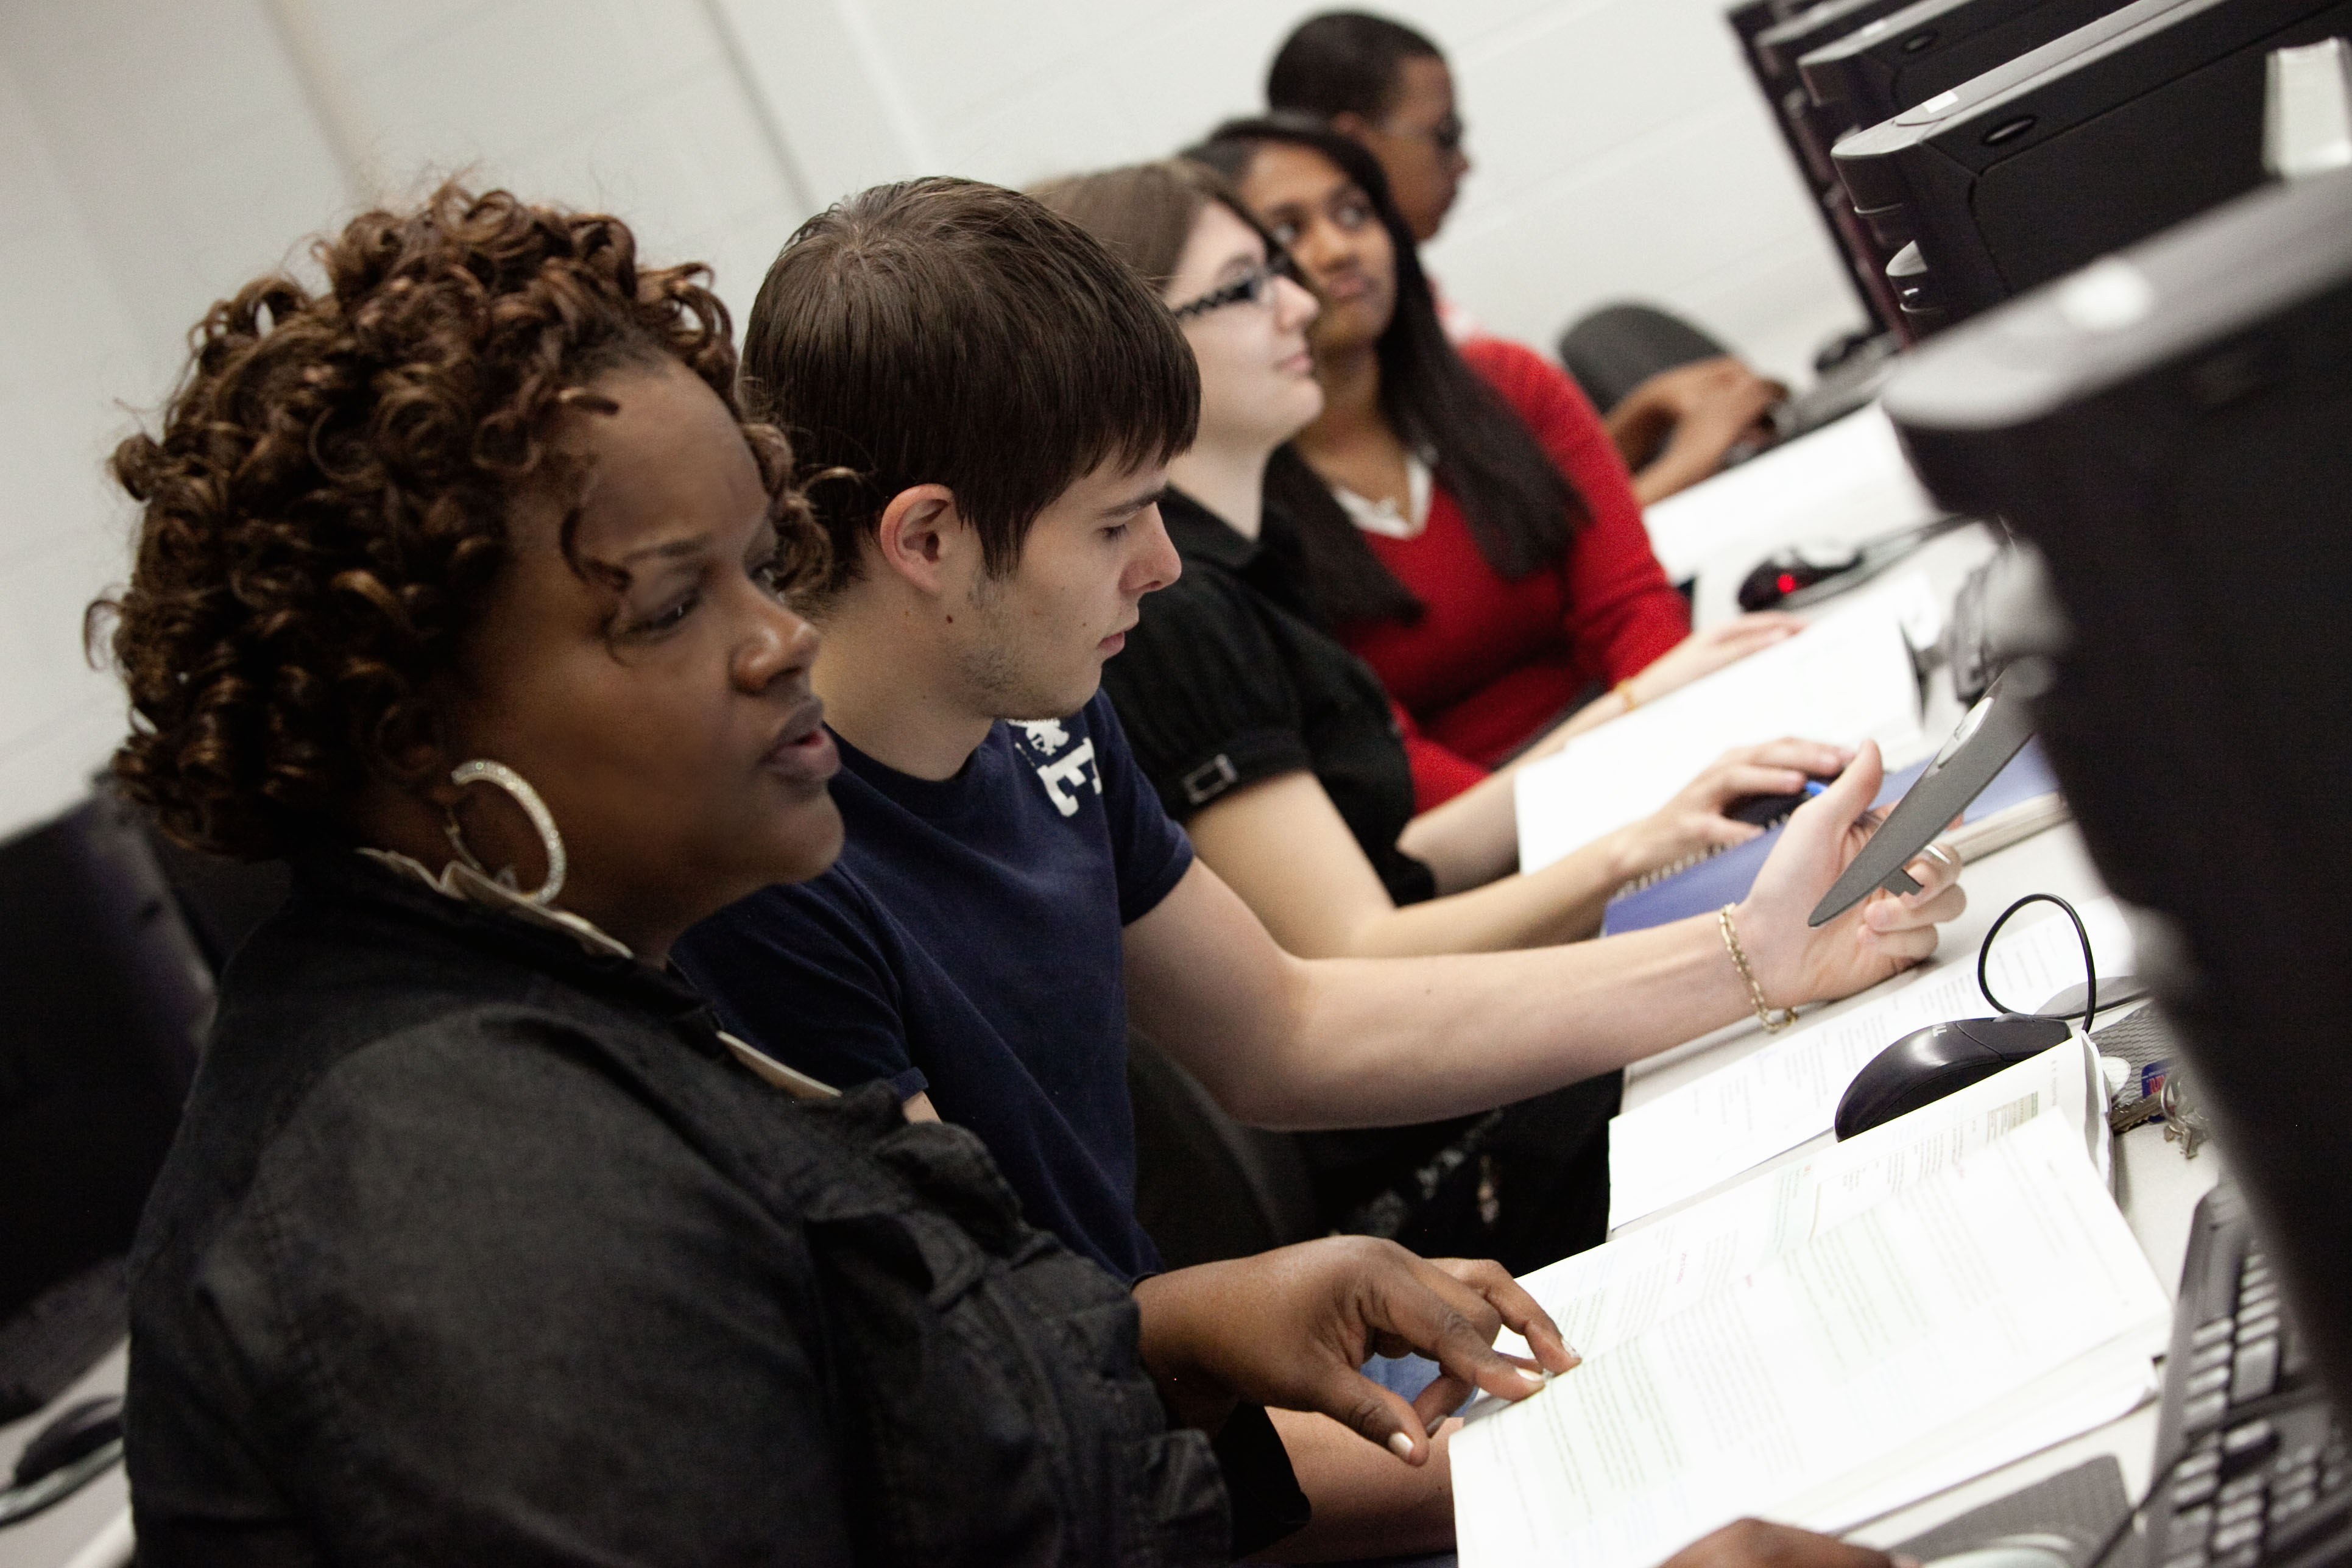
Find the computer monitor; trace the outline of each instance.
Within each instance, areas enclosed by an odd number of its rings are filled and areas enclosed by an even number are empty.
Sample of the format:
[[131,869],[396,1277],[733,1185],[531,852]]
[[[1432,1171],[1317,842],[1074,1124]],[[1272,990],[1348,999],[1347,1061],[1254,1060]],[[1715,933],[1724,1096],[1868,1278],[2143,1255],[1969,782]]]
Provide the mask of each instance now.
[[152,1181],[175,1131],[213,994],[209,967],[188,931],[132,811],[114,797],[100,794],[60,818],[0,843],[0,1422],[37,1410],[123,1333],[121,1264]]
[[2038,727],[2098,870],[2118,896],[2156,916],[2141,931],[2138,964],[2180,1035],[2191,1084],[2252,1208],[2340,1411],[2352,1405],[2352,169],[2263,189],[1958,328],[1908,354],[1884,399],[1923,480],[1946,507],[2000,519],[2040,553],[2064,623],[2011,639],[2039,649]]
[[1801,58],[1797,68],[1819,115],[1836,127],[1832,140],[1893,117],[2118,9],[2126,0],[1920,0]]
[[1855,221],[1828,157],[1832,136],[1814,121],[1815,111],[1798,69],[1800,57],[1880,16],[1901,8],[1907,0],[1830,0],[1794,10],[1765,26],[1753,5],[1741,7],[1729,14],[1752,74],[1860,298],[1879,331],[1893,331],[1899,316],[1899,304],[1883,275],[1883,259],[1873,253],[1868,237]]
[[1856,209],[1885,252],[1912,341],[2251,190],[2266,178],[2262,157],[2266,55],[2352,30],[2352,0],[2136,0],[2133,4],[1839,143],[1832,157]]

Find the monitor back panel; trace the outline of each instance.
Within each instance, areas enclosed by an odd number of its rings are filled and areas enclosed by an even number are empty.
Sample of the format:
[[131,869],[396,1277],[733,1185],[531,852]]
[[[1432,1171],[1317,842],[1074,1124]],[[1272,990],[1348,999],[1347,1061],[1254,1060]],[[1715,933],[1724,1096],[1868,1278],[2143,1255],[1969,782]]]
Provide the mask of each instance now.
[[1801,58],[1799,70],[1814,102],[1843,122],[1840,134],[1891,118],[2117,10],[2126,0],[1923,0]]
[[2265,58],[2272,50],[2352,31],[2352,0],[2140,0],[1956,89],[1954,104],[1922,107],[1850,136],[1835,152],[1840,174],[1874,237],[1892,254],[1913,243],[1924,270],[1905,305],[1909,335],[1922,336],[2212,207],[2261,184]]

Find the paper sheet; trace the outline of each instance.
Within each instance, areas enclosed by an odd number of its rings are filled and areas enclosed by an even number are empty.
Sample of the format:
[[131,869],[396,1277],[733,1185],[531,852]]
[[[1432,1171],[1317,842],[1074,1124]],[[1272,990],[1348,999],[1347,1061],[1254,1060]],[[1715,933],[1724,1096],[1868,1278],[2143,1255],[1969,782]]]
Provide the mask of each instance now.
[[1874,405],[1760,455],[1646,509],[1645,520],[1654,551],[1671,580],[1683,581],[1729,554],[1752,553],[1756,559],[1792,539],[1861,542],[1944,515],[1912,473],[1886,416]]
[[2003,1137],[2027,1121],[2047,1113],[2075,1128],[2086,1125],[2095,1069],[2081,1051],[2054,1048],[1937,1101],[1935,1105],[1768,1173],[1650,1225],[1531,1273],[1521,1280],[1580,1352],[1593,1355],[1633,1338],[1659,1319],[1685,1309],[1843,1220]]
[[[2076,1418],[2091,1417],[2121,1396],[2115,1388],[2084,1390],[2081,1361],[2100,1354],[2120,1374],[2159,1347],[2169,1307],[2143,1255],[2084,1157],[2078,1122],[2047,1112],[1985,1142],[1932,1155],[1932,1143],[1885,1139],[1875,1158],[1828,1160],[1836,1175],[1816,1172],[1804,1237],[1742,1266],[1714,1258],[1722,1283],[1682,1290],[1623,1338],[1597,1338],[1581,1366],[1520,1404],[1480,1407],[1453,1441],[1457,1531],[1465,1568],[1574,1563],[1580,1568],[1648,1568],[1708,1530],[1747,1512],[1827,1521],[1874,1504],[1894,1477],[1922,1465],[1947,1436],[1961,1440],[1972,1466],[1998,1463],[2054,1440],[2044,1385],[2063,1388]],[[1864,1150],[1863,1138],[1828,1152]]]
[[[1837,1103],[1853,1077],[1881,1049],[1913,1030],[1951,1019],[1989,1016],[1997,1011],[1978,990],[1973,951],[1901,982],[1874,1001],[1797,1030],[1727,1067],[1615,1117],[1611,1125],[1611,1226],[1617,1227],[1698,1194],[1831,1129]],[[2033,1009],[2056,992],[2081,980],[2080,945],[2071,923],[2053,909],[2050,918],[2027,927],[2012,921],[1995,946],[1989,972],[1994,992],[2013,1007]],[[2080,907],[2102,974],[2131,973],[2133,954],[2129,930],[2113,899],[2102,899]]]
[[1897,579],[1791,637],[1573,739],[1556,755],[1528,765],[1515,776],[1520,869],[1537,870],[1601,836],[1654,811],[1731,747],[1791,736],[1846,745],[1874,738],[1885,748],[1908,748],[1920,739],[1918,689],[1899,619],[1916,599],[1916,576]]

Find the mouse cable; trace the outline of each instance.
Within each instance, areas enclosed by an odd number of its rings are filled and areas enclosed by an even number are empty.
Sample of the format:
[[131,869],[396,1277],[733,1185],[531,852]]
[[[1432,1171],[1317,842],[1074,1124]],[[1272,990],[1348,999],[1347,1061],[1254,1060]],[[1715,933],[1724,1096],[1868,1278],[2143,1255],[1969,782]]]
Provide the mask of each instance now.
[[2092,1026],[2097,1011],[2097,976],[2094,952],[2084,923],[2074,906],[2065,899],[2053,893],[2032,892],[2017,900],[1994,921],[1980,943],[1976,976],[1980,994],[2003,1016],[2072,1019],[2072,1012],[2055,1016],[2030,1014],[2006,1005],[1991,994],[1989,984],[1989,957],[1993,942],[2011,917],[2032,903],[2052,902],[2063,910],[2073,924],[2079,940],[2086,974],[2086,995],[2082,1022],[2086,1032]]

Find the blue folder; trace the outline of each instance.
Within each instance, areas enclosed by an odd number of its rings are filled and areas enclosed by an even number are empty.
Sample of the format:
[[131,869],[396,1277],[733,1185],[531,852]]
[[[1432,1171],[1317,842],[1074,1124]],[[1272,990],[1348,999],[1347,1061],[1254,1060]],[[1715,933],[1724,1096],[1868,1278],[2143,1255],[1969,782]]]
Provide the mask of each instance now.
[[[1668,923],[1695,915],[1706,914],[1743,900],[1784,828],[1778,824],[1755,839],[1714,855],[1610,901],[1604,912],[1601,935],[1612,935]],[[1971,824],[2018,804],[2056,792],[2059,785],[2038,740],[2031,741],[1962,813],[1962,822]],[[1873,805],[1884,807],[1899,799],[1927,769],[1924,761],[1885,778]]]

